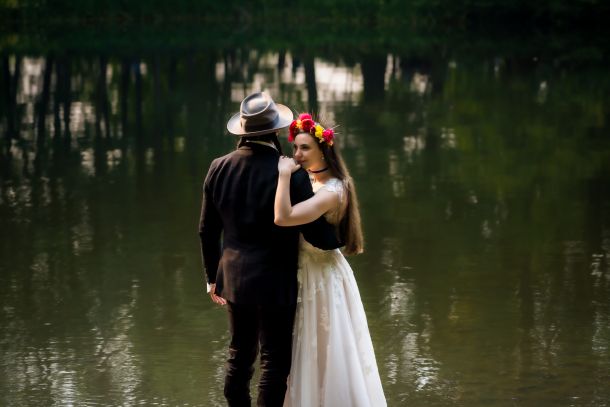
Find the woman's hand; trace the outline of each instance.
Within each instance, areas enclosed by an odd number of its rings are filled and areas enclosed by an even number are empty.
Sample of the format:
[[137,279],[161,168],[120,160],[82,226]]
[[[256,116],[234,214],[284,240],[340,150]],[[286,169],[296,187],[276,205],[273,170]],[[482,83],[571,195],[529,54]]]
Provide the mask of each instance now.
[[284,156],[279,157],[278,166],[278,170],[280,174],[291,174],[298,170],[301,166],[295,162],[296,161],[292,158]]

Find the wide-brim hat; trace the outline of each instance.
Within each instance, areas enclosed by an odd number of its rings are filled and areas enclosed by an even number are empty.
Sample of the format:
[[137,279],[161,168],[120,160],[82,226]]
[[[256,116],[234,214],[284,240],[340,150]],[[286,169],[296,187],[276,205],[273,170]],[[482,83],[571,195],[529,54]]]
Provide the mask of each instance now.
[[270,95],[265,92],[257,92],[247,96],[241,103],[239,112],[233,115],[229,120],[227,124],[227,130],[232,134],[240,136],[253,136],[268,133],[288,127],[294,119],[294,115],[291,109],[284,105],[274,102]]

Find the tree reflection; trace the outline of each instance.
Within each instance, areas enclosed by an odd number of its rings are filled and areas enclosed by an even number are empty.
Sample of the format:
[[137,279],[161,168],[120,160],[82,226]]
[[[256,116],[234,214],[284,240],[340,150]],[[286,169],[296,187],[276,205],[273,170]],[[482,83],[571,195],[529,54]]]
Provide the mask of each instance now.
[[318,103],[318,95],[317,90],[315,68],[314,63],[314,59],[312,55],[307,55],[304,59],[305,83],[306,81],[308,103],[307,104],[307,111],[312,112],[319,112]]
[[35,120],[36,124],[36,158],[34,162],[36,175],[40,175],[42,167],[42,163],[45,159],[47,150],[46,143],[46,122],[48,107],[50,101],[51,85],[51,81],[54,65],[54,57],[49,55],[46,59],[43,70],[42,89],[36,105],[36,116]]
[[[55,93],[55,104],[54,108],[55,112],[55,139],[59,142],[63,137],[63,148],[69,147],[71,140],[71,132],[70,128],[71,124],[70,118],[71,106],[71,61],[69,57],[64,56],[57,59],[57,87]],[[60,112],[63,114],[63,122],[61,117]]]
[[387,56],[384,54],[374,53],[376,54],[363,55],[361,58],[361,68],[364,86],[363,96],[364,98],[364,102],[371,102],[383,98],[385,87],[385,77],[387,61]]
[[[9,155],[12,141],[20,138],[19,126],[20,120],[17,109],[17,99],[18,85],[21,79],[21,56],[14,56],[4,55],[2,58],[2,71],[4,96],[5,105],[4,109],[6,113],[6,118],[5,147],[2,152],[6,155]],[[11,59],[13,62],[14,68],[11,70]]]

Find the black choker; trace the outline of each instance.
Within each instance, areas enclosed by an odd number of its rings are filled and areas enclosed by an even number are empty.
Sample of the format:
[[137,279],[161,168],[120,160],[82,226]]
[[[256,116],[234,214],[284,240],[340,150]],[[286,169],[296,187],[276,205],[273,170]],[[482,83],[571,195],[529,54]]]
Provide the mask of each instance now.
[[319,173],[323,172],[328,170],[328,167],[325,167],[325,168],[318,170],[311,170],[308,172],[316,174]]

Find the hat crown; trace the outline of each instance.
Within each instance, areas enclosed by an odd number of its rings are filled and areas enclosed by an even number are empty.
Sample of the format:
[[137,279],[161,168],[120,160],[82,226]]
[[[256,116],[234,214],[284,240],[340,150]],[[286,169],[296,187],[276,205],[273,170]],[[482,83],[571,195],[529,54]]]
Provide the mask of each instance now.
[[242,102],[240,108],[240,119],[242,127],[247,131],[258,130],[262,130],[262,127],[266,125],[273,124],[276,120],[278,116],[278,112],[274,102],[268,94],[264,92],[257,92],[246,97]]
[[259,95],[265,96],[264,94],[256,93],[258,94],[251,95],[242,101],[241,111],[242,115],[254,115],[258,114],[262,112],[269,107],[270,103],[269,98],[263,97],[259,97]]
[[281,104],[276,104],[267,92],[257,92],[249,95],[244,98],[241,103],[239,112],[233,115],[227,123],[227,130],[232,134],[242,136],[253,136],[273,132],[289,126],[293,118],[293,111],[288,107]]

